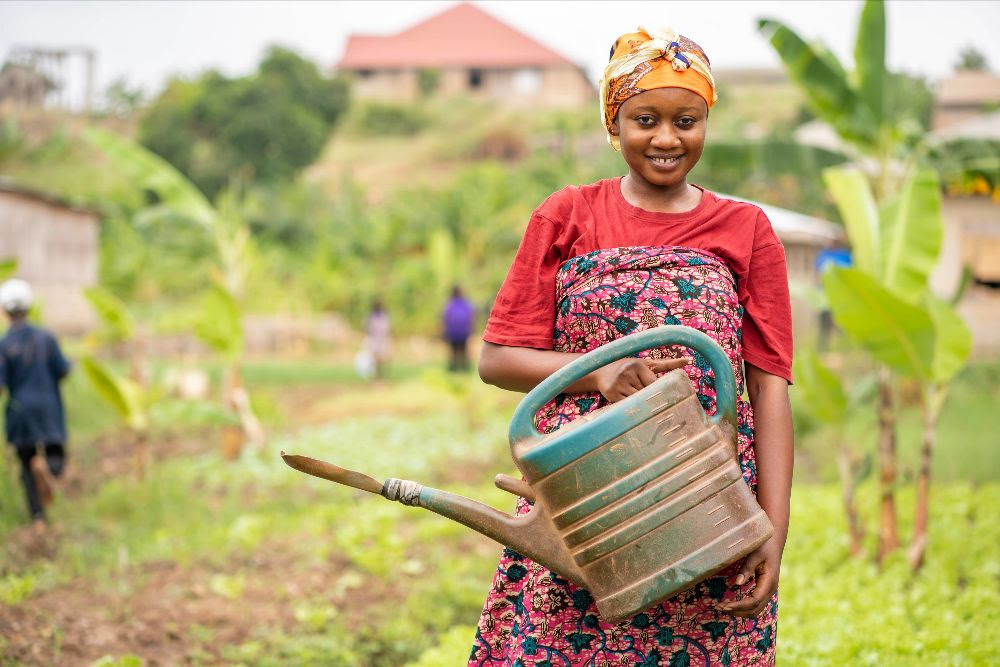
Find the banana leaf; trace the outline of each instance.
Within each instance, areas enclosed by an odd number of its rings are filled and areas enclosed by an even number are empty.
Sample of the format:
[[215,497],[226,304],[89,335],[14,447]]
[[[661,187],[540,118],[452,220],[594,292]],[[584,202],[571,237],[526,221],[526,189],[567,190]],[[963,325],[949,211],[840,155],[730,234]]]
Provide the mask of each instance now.
[[791,79],[798,84],[805,94],[809,105],[819,118],[830,124],[839,135],[866,151],[870,151],[878,142],[878,123],[856,90],[851,86],[842,66],[831,64],[832,54],[823,47],[818,47],[808,44],[798,34],[776,19],[761,19],[758,23],[759,30],[770,42],[780,57]]
[[101,398],[111,405],[129,427],[139,430],[145,429],[148,425],[148,418],[141,389],[137,384],[126,378],[117,375],[101,363],[92,357],[84,357],[80,361],[86,375]]
[[886,31],[886,22],[884,5],[881,0],[868,0],[863,7],[857,33],[854,53],[856,85],[861,97],[871,113],[875,122],[880,125],[884,122],[884,99],[887,75],[885,65]]
[[834,167],[823,170],[823,179],[832,195],[843,220],[851,246],[855,266],[873,276],[881,276],[881,239],[878,209],[866,176],[858,170]]
[[937,263],[943,236],[943,226],[939,185],[936,173],[929,169],[916,169],[911,171],[898,195],[893,198],[883,210],[880,216],[881,258],[881,281],[884,286],[911,302],[920,298],[927,286],[928,277]]
[[202,193],[183,175],[165,160],[140,145],[109,131],[94,127],[84,130],[84,137],[104,153],[115,168],[121,170],[131,176],[136,186],[147,189],[155,193],[162,203],[178,213],[207,226],[211,225],[215,214],[212,206]]
[[875,358],[889,366],[901,375],[921,379],[932,378],[936,346],[935,326],[930,314],[920,306],[909,303],[883,287],[876,279],[857,268],[833,267],[825,272],[822,277],[834,319],[841,328]]

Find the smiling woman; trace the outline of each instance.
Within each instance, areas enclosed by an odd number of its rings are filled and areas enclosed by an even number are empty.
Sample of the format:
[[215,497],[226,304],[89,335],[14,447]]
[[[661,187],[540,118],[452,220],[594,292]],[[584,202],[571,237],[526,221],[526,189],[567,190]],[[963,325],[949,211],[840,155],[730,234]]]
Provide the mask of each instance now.
[[[503,551],[479,623],[469,665],[488,667],[503,665],[773,665],[775,655],[778,575],[788,522],[792,441],[787,385],[791,378],[791,321],[784,251],[764,213],[756,206],[720,197],[686,181],[704,149],[708,112],[717,97],[708,59],[696,44],[670,30],[638,31],[617,39],[601,86],[603,119],[611,146],[620,150],[629,172],[624,176],[553,193],[534,213],[488,320],[479,370],[485,382],[524,392],[586,352],[624,336],[665,325],[685,325],[702,330],[725,349],[742,397],[745,382],[749,400],[739,400],[738,459],[744,478],[774,526],[774,536],[761,547],[680,594],[617,624],[602,618],[592,593],[509,548]],[[700,355],[669,348],[656,348],[605,366],[575,382],[536,414],[538,429],[546,433],[643,389],[669,368],[683,368],[695,385],[700,403],[708,412],[715,409],[715,376]],[[517,512],[528,513],[530,502],[521,498]],[[582,516],[569,530],[595,518]],[[587,489],[596,497],[603,489]]]

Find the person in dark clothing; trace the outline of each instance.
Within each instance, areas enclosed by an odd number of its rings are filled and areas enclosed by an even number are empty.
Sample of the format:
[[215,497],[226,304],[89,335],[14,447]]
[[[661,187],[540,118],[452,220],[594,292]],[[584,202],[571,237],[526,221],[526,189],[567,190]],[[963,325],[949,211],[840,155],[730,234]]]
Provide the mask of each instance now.
[[53,333],[28,323],[27,314],[34,300],[30,287],[25,281],[14,279],[0,285],[0,303],[10,320],[11,326],[0,342],[0,392],[6,389],[8,393],[5,415],[7,440],[16,449],[21,465],[21,476],[31,516],[38,530],[43,530],[46,520],[44,507],[51,499],[53,478],[62,475],[65,463],[66,428],[59,383],[70,371],[70,364],[63,355]]
[[471,335],[474,323],[475,311],[473,304],[465,298],[460,287],[456,285],[453,288],[452,295],[445,307],[442,315],[443,333],[444,338],[449,347],[450,355],[448,367],[449,371],[467,370],[469,366],[467,347],[467,339]]

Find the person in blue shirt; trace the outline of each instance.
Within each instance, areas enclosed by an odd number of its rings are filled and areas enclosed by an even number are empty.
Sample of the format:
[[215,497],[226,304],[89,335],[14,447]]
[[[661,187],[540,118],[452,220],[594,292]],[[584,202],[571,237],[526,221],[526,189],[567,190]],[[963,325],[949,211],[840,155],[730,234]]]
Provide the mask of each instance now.
[[468,370],[469,364],[467,345],[467,340],[471,334],[474,326],[475,308],[471,302],[465,298],[460,287],[456,285],[453,288],[451,297],[447,303],[442,314],[442,320],[443,338],[449,347],[450,354],[448,369],[453,372]]
[[21,476],[31,517],[38,532],[44,531],[46,520],[44,505],[51,500],[54,478],[61,475],[65,464],[66,427],[59,383],[69,372],[70,364],[63,355],[53,333],[28,322],[27,315],[33,301],[32,289],[25,281],[14,279],[0,285],[0,304],[10,320],[10,327],[0,342],[0,394],[5,390],[8,394],[5,413],[6,438],[16,450],[21,464]]

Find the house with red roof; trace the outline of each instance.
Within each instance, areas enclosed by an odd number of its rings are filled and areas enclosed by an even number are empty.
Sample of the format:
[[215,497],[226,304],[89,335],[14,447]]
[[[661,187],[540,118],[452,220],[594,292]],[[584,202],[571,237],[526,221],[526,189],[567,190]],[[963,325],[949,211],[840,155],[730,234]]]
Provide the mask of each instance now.
[[336,65],[337,70],[351,75],[354,81],[354,94],[360,98],[414,100],[423,95],[469,95],[500,103],[518,106],[569,107],[591,103],[597,91],[579,65],[472,4],[463,1],[395,35],[352,35],[348,38],[344,55]]

